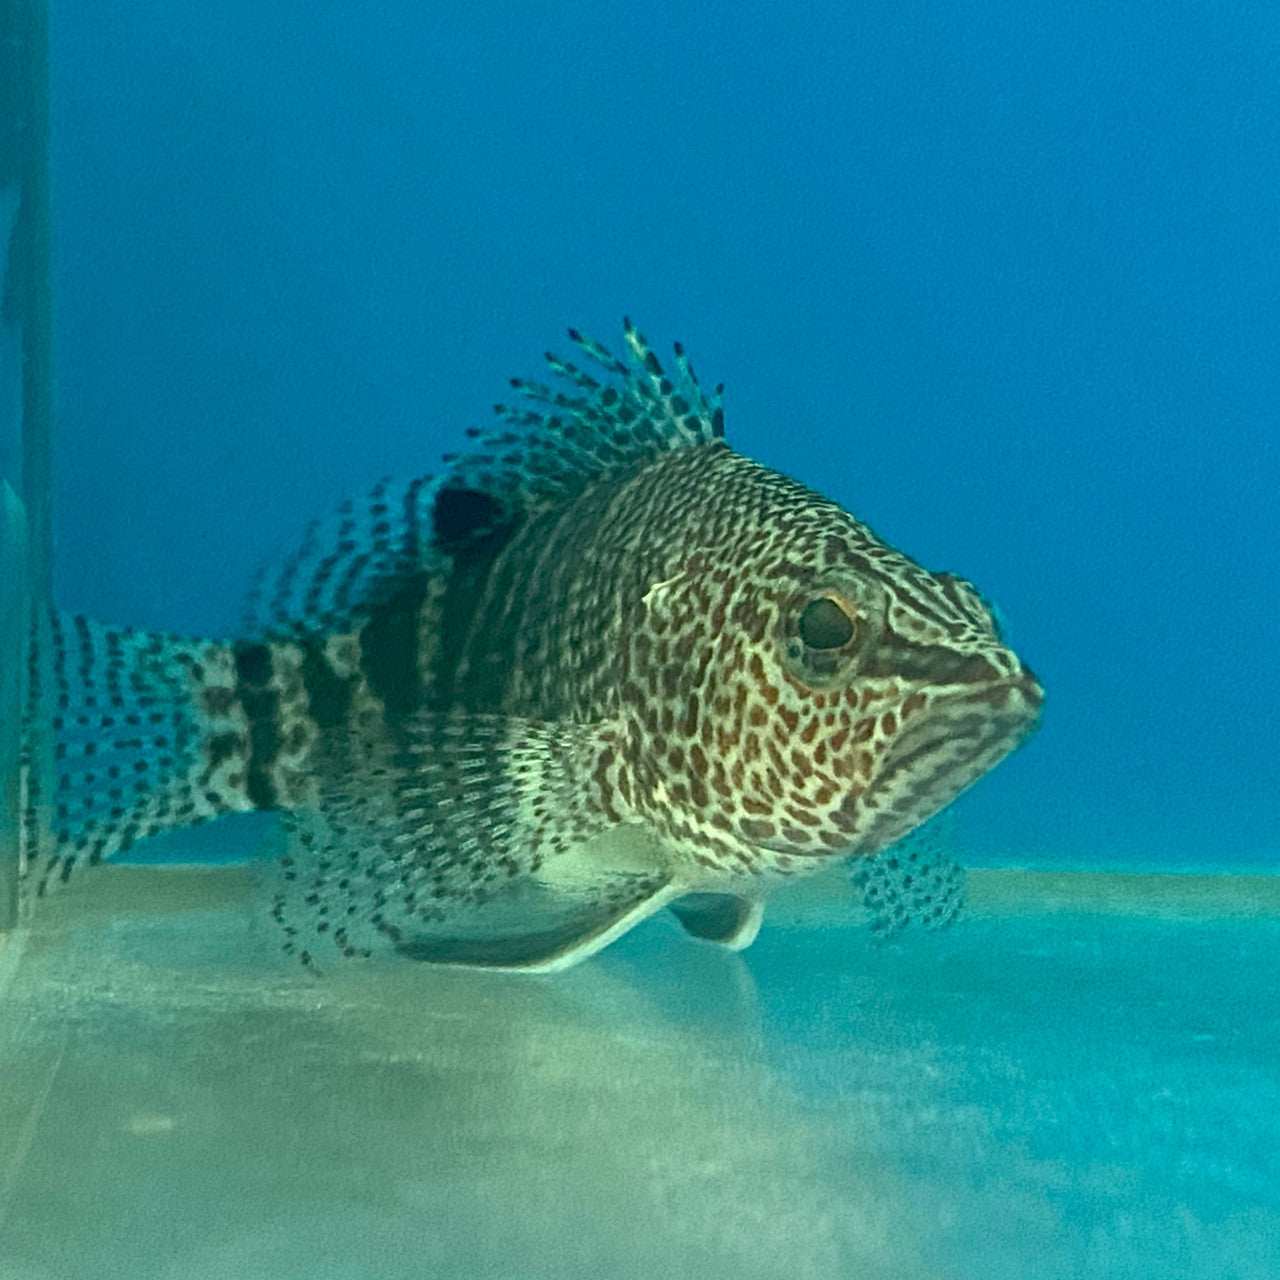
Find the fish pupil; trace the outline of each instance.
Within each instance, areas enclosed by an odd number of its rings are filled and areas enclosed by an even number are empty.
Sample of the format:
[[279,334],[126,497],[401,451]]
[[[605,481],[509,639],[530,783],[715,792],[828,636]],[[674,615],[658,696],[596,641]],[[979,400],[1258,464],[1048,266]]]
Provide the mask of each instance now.
[[834,601],[826,596],[810,601],[801,614],[798,623],[798,634],[807,647],[818,650],[829,650],[841,648],[852,639],[854,630],[852,621],[844,610]]

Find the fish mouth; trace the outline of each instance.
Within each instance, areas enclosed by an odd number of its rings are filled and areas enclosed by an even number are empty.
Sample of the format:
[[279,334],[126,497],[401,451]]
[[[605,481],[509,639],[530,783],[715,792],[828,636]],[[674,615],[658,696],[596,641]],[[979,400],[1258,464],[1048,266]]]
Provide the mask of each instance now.
[[894,742],[860,802],[869,823],[854,840],[855,852],[872,852],[895,842],[947,805],[1024,742],[1040,721],[1044,690],[1028,670],[1018,676],[941,698],[926,718],[901,732]]

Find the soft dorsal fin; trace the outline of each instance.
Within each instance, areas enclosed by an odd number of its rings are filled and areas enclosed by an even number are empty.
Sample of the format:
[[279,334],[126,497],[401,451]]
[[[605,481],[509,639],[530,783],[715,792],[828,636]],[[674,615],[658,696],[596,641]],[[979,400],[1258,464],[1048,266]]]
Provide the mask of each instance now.
[[568,335],[586,358],[581,366],[549,352],[545,362],[565,388],[519,378],[511,380],[522,402],[494,406],[502,426],[467,430],[473,450],[445,456],[443,473],[404,481],[381,480],[361,499],[348,501],[310,526],[296,550],[259,575],[244,615],[248,634],[284,638],[312,636],[358,624],[399,596],[410,578],[446,569],[450,558],[519,523],[529,511],[568,500],[594,482],[670,451],[707,445],[724,437],[719,387],[709,395],[702,389],[680,344],[675,345],[675,375],[669,375],[639,331],[626,319],[624,332],[629,360],[619,359],[598,343],[571,328]]
[[432,535],[431,522],[438,482],[428,475],[405,481],[382,478],[360,499],[348,499],[332,511],[310,523],[296,548],[258,573],[243,610],[243,626],[246,635],[289,640],[344,629],[395,597],[404,580],[425,568]]

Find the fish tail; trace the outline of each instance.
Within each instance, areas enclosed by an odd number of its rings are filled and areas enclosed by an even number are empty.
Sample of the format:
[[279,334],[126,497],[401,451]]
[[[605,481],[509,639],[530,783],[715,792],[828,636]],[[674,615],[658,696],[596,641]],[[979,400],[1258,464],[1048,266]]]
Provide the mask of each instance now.
[[194,825],[225,813],[261,807],[251,789],[252,724],[246,711],[235,645],[108,626],[52,609],[39,611],[32,628],[23,750],[23,864],[37,896],[69,876],[77,865],[95,863],[130,848],[138,839]]

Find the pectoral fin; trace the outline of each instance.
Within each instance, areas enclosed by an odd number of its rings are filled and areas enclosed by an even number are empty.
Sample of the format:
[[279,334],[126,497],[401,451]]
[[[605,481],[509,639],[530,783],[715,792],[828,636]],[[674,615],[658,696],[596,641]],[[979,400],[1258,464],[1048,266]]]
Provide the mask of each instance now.
[[946,927],[964,907],[964,869],[951,857],[953,816],[948,809],[884,850],[857,859],[853,868],[853,882],[862,889],[873,932],[887,937],[913,923],[930,928]]

